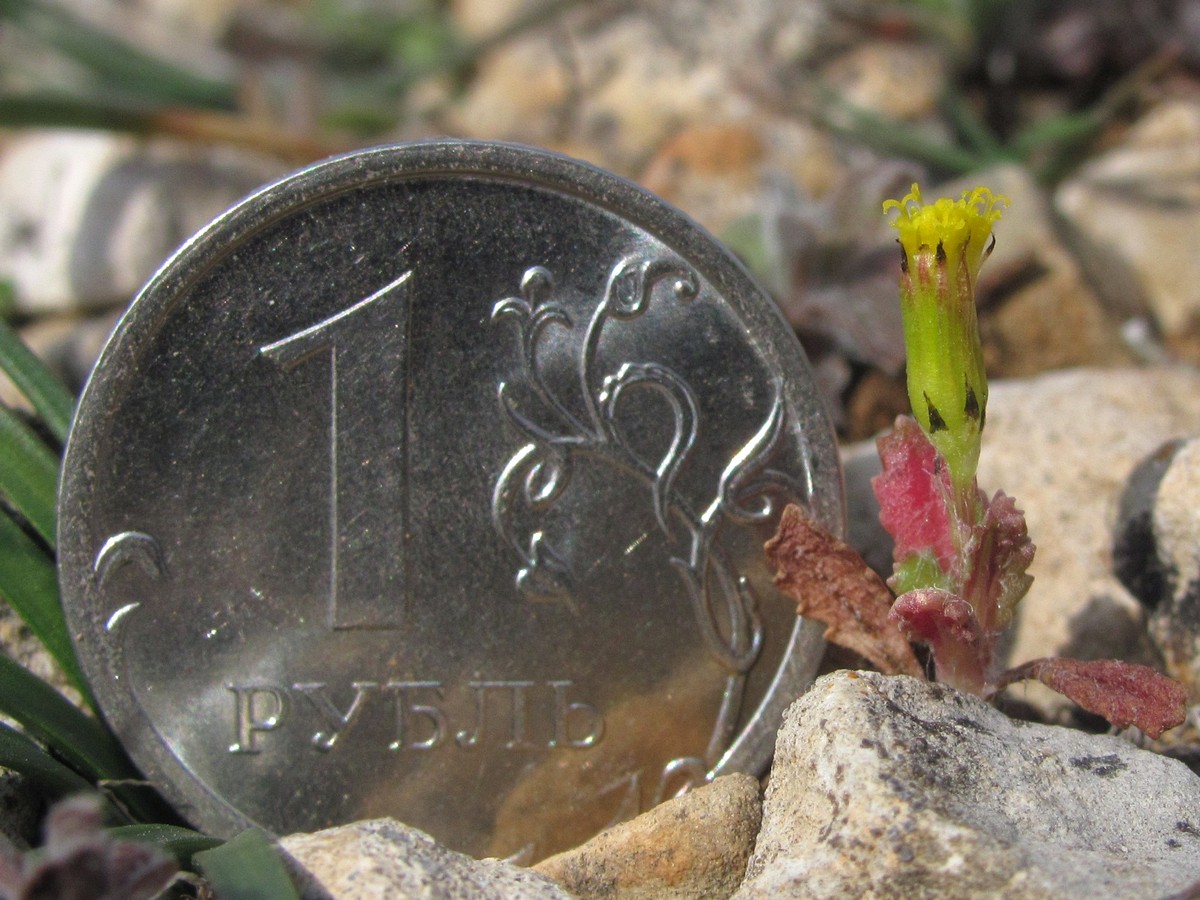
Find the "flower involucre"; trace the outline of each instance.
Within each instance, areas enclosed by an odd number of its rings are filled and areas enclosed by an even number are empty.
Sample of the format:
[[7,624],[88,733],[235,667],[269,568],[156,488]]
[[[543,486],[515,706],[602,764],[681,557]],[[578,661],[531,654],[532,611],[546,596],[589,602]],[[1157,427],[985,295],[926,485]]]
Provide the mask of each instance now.
[[953,482],[960,487],[970,484],[976,470],[987,399],[987,387],[975,308],[974,286],[982,263],[993,245],[992,225],[1001,215],[1000,204],[1008,202],[984,187],[965,192],[957,202],[946,198],[923,204],[918,184],[913,184],[911,192],[902,199],[884,202],[884,212],[899,211],[892,223],[898,232],[902,249],[901,280],[902,317],[907,355],[908,390],[915,417],[948,466]]

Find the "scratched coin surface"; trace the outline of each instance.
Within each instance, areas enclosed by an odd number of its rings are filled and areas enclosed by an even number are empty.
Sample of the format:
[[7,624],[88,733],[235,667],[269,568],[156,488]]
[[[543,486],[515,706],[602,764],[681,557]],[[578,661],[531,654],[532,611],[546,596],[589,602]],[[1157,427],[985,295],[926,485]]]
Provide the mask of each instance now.
[[60,575],[70,629],[101,706],[137,762],[196,825],[226,836],[252,822],[279,834],[392,815],[467,853],[533,860],[569,846],[714,774],[764,767],[781,710],[808,686],[821,652],[820,627],[796,619],[794,605],[775,592],[761,550],[785,501],[801,502],[832,530],[842,527],[841,481],[832,434],[798,343],[772,304],[728,254],[683,215],[626,181],[575,161],[524,147],[447,141],[380,148],[317,164],[246,199],[189,242],[157,274],[120,322],[84,392],[66,454],[60,505]]

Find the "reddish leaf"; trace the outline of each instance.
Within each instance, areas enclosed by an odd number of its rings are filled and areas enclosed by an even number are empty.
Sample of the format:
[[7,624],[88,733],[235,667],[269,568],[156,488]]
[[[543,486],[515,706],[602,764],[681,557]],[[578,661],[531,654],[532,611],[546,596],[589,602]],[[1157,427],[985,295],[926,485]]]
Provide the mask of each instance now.
[[979,624],[969,603],[955,594],[935,588],[913,590],[901,595],[892,606],[890,616],[909,640],[928,644],[933,656],[938,680],[972,693],[981,694],[985,685],[985,668],[990,650],[981,638]]
[[939,460],[936,450],[910,416],[897,417],[893,431],[880,437],[877,444],[883,468],[881,474],[872,479],[872,487],[880,505],[880,521],[895,541],[894,560],[899,565],[913,555],[932,550],[942,570],[948,572],[955,558],[955,552],[946,500],[950,490],[949,474]]
[[1010,623],[1016,606],[1026,593],[1034,579],[1026,572],[1034,557],[1035,547],[1029,537],[1024,516],[1011,497],[999,490],[985,508],[982,524],[971,528],[971,571],[965,593],[974,603],[984,634],[996,635]]
[[1035,679],[1067,697],[1084,709],[1102,716],[1119,729],[1135,725],[1154,739],[1164,731],[1183,723],[1186,717],[1186,691],[1182,685],[1147,666],[1116,660],[1086,661],[1048,658],[1033,660],[1006,672],[1000,679],[999,689],[1016,681]]
[[778,532],[765,546],[767,556],[776,570],[775,584],[798,604],[799,614],[827,624],[825,639],[861,654],[887,674],[903,673],[923,678],[923,672],[908,643],[888,617],[892,596],[878,575],[870,569],[855,550],[809,519],[801,507],[790,505],[784,509]]

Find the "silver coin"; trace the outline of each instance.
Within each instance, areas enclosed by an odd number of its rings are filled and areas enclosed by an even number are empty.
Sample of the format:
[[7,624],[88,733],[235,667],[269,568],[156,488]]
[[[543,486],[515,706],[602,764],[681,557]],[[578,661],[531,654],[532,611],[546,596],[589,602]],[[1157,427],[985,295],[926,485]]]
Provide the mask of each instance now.
[[246,199],[189,242],[156,275],[117,326],[82,397],[66,453],[60,501],[60,574],[67,616],[83,665],[106,715],[136,761],[193,823],[222,836],[254,823],[278,834],[392,815],[467,853],[536,860],[719,773],[765,767],[780,710],[808,686],[821,653],[820,627],[796,619],[793,604],[775,592],[760,549],[785,501],[801,502],[834,531],[842,527],[841,479],[833,436],[798,343],[774,307],[730,255],[681,214],[625,180],[560,156],[515,146],[447,141],[378,148],[315,165]]

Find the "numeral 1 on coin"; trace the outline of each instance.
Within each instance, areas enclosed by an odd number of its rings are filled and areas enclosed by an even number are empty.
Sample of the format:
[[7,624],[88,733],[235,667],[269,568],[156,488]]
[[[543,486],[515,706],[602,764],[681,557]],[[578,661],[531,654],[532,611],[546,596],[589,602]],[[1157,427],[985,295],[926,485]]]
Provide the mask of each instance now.
[[408,373],[411,314],[411,270],[365,299],[301,331],[260,348],[260,353],[287,371],[315,359],[327,360],[329,368],[329,517],[330,537],[328,623],[332,629],[383,629],[400,627],[406,603],[406,576]]

